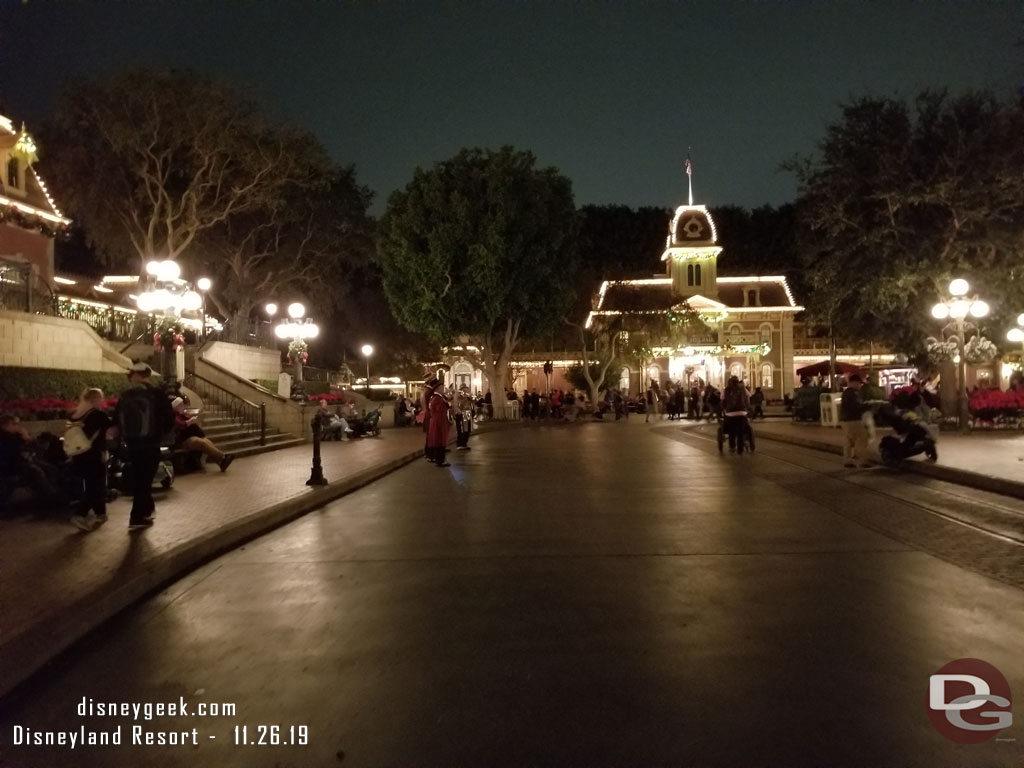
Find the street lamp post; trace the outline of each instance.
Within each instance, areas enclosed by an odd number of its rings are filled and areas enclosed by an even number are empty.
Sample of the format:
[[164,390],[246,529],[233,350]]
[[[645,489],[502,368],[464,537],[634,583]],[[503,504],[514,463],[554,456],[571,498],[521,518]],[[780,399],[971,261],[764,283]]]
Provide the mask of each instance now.
[[370,398],[370,372],[369,359],[374,350],[373,346],[369,344],[365,344],[361,347],[361,351],[365,358],[366,362],[366,380],[367,398]]
[[966,396],[966,377],[965,334],[968,316],[979,319],[985,317],[989,311],[988,304],[976,297],[966,298],[970,288],[966,280],[957,278],[951,281],[948,290],[950,298],[933,305],[932,316],[940,320],[950,319],[955,321],[958,347],[957,366],[957,408],[960,431],[968,431],[968,404]]
[[[139,311],[148,314],[154,314],[174,322],[179,318],[184,311],[195,312],[203,306],[203,298],[184,280],[180,278],[180,266],[172,259],[162,261],[152,261],[147,264],[145,283],[136,300]],[[175,348],[168,349],[161,344],[163,359],[163,372],[171,381],[178,375],[177,365],[170,365],[168,353],[176,352]]]
[[[294,357],[295,375],[295,382],[292,395],[293,399],[304,399],[303,378],[302,368],[307,339],[315,338],[319,332],[319,327],[305,316],[305,307],[300,303],[296,302],[289,305],[287,311],[290,319],[279,324],[275,329],[275,333],[278,338],[289,340],[289,354]],[[271,306],[276,310],[276,306],[268,304],[266,308],[269,315]]]
[[212,281],[206,277],[200,277],[196,284],[196,287],[200,293],[202,301],[201,308],[202,323],[201,344],[205,345],[207,338],[207,326],[206,303],[207,294],[212,286]]

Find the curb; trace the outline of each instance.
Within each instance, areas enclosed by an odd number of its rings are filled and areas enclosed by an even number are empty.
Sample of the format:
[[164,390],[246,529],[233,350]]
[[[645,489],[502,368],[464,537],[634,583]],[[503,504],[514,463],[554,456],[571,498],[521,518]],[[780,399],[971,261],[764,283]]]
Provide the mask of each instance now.
[[[900,464],[899,469],[912,472],[955,484],[997,494],[1024,500],[1024,483],[924,461],[906,460]],[[842,456],[842,447],[833,444],[806,438],[771,433],[765,430],[757,432],[757,438],[795,445]]]
[[95,588],[56,615],[37,623],[15,636],[5,635],[0,645],[3,664],[0,668],[0,697],[5,697],[78,641],[128,607],[206,562],[248,541],[296,519],[376,480],[412,462],[423,455],[423,449],[418,449],[323,487],[311,489],[308,493],[251,513],[156,556],[124,581],[117,577]]

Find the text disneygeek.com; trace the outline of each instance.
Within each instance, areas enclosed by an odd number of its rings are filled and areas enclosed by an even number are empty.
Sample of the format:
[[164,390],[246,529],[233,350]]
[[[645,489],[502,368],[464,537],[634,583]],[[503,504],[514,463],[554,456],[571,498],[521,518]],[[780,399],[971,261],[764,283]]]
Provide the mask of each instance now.
[[[66,730],[51,730],[37,729],[23,724],[13,725],[11,746],[55,746],[73,749],[92,746],[149,746],[198,746],[204,741],[224,741],[235,746],[304,746],[308,744],[309,730],[306,724],[239,723],[236,704],[229,702],[190,702],[181,697],[176,701],[162,702],[109,702],[83,697],[74,711],[79,718],[107,718],[134,721],[130,724],[117,724],[107,728],[81,724]],[[188,728],[164,729],[152,727],[152,720],[165,717],[172,718],[192,717],[218,719],[220,723]],[[232,722],[225,724],[224,718],[231,718]]]

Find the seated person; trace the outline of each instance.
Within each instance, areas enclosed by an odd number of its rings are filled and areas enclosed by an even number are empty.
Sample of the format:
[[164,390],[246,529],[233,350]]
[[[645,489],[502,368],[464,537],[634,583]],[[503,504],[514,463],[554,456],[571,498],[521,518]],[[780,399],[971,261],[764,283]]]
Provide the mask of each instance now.
[[395,406],[395,424],[400,427],[405,426],[411,423],[411,410],[408,401],[403,397],[399,397]]
[[321,426],[323,439],[339,439],[343,441],[347,440],[353,432],[349,425],[348,421],[337,412],[331,413],[328,407],[326,400],[321,400],[317,413],[322,419]]
[[29,486],[39,501],[52,504],[62,503],[62,498],[48,478],[45,469],[30,455],[29,450],[32,442],[27,432],[20,424],[19,418],[12,414],[1,414],[0,419],[0,479],[13,480],[15,485],[22,484]]
[[183,450],[200,452],[217,463],[220,469],[224,473],[235,458],[233,454],[227,454],[217,448],[213,442],[206,437],[204,431],[197,425],[197,416],[186,411],[186,401],[180,397],[176,397],[171,401],[175,416],[174,435],[174,448]]

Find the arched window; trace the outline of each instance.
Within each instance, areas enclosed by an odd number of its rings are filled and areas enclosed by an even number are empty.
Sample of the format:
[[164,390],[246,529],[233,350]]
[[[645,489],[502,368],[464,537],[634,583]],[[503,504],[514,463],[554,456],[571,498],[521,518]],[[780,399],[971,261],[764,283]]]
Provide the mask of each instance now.
[[473,368],[471,364],[465,361],[458,361],[453,365],[452,370],[453,382],[456,389],[471,388],[473,376]]
[[729,326],[727,334],[730,341],[734,341],[740,338],[742,334],[742,327],[739,323],[734,323]]
[[745,377],[745,366],[739,362],[735,362],[730,365],[729,372],[730,377],[735,376],[741,381],[744,381]]
[[690,263],[687,267],[687,286],[694,286],[694,265]]
[[625,367],[621,370],[618,388],[624,392],[628,392],[630,388],[630,371],[628,367]]
[[774,387],[773,380],[773,366],[769,363],[764,363],[761,368],[761,381],[760,386],[766,389],[770,389]]
[[751,289],[747,291],[747,306],[758,306],[759,304],[756,290]]
[[772,340],[772,326],[767,323],[762,323],[759,329],[760,342],[766,344],[770,345]]
[[694,269],[695,275],[695,280],[694,285],[698,286],[702,284],[701,271],[701,265],[697,264]]
[[11,157],[8,162],[7,167],[7,186],[15,188],[20,188],[19,163],[17,157]]
[[660,366],[656,365],[651,365],[648,370],[648,378],[650,383],[656,382],[661,386],[661,371]]

